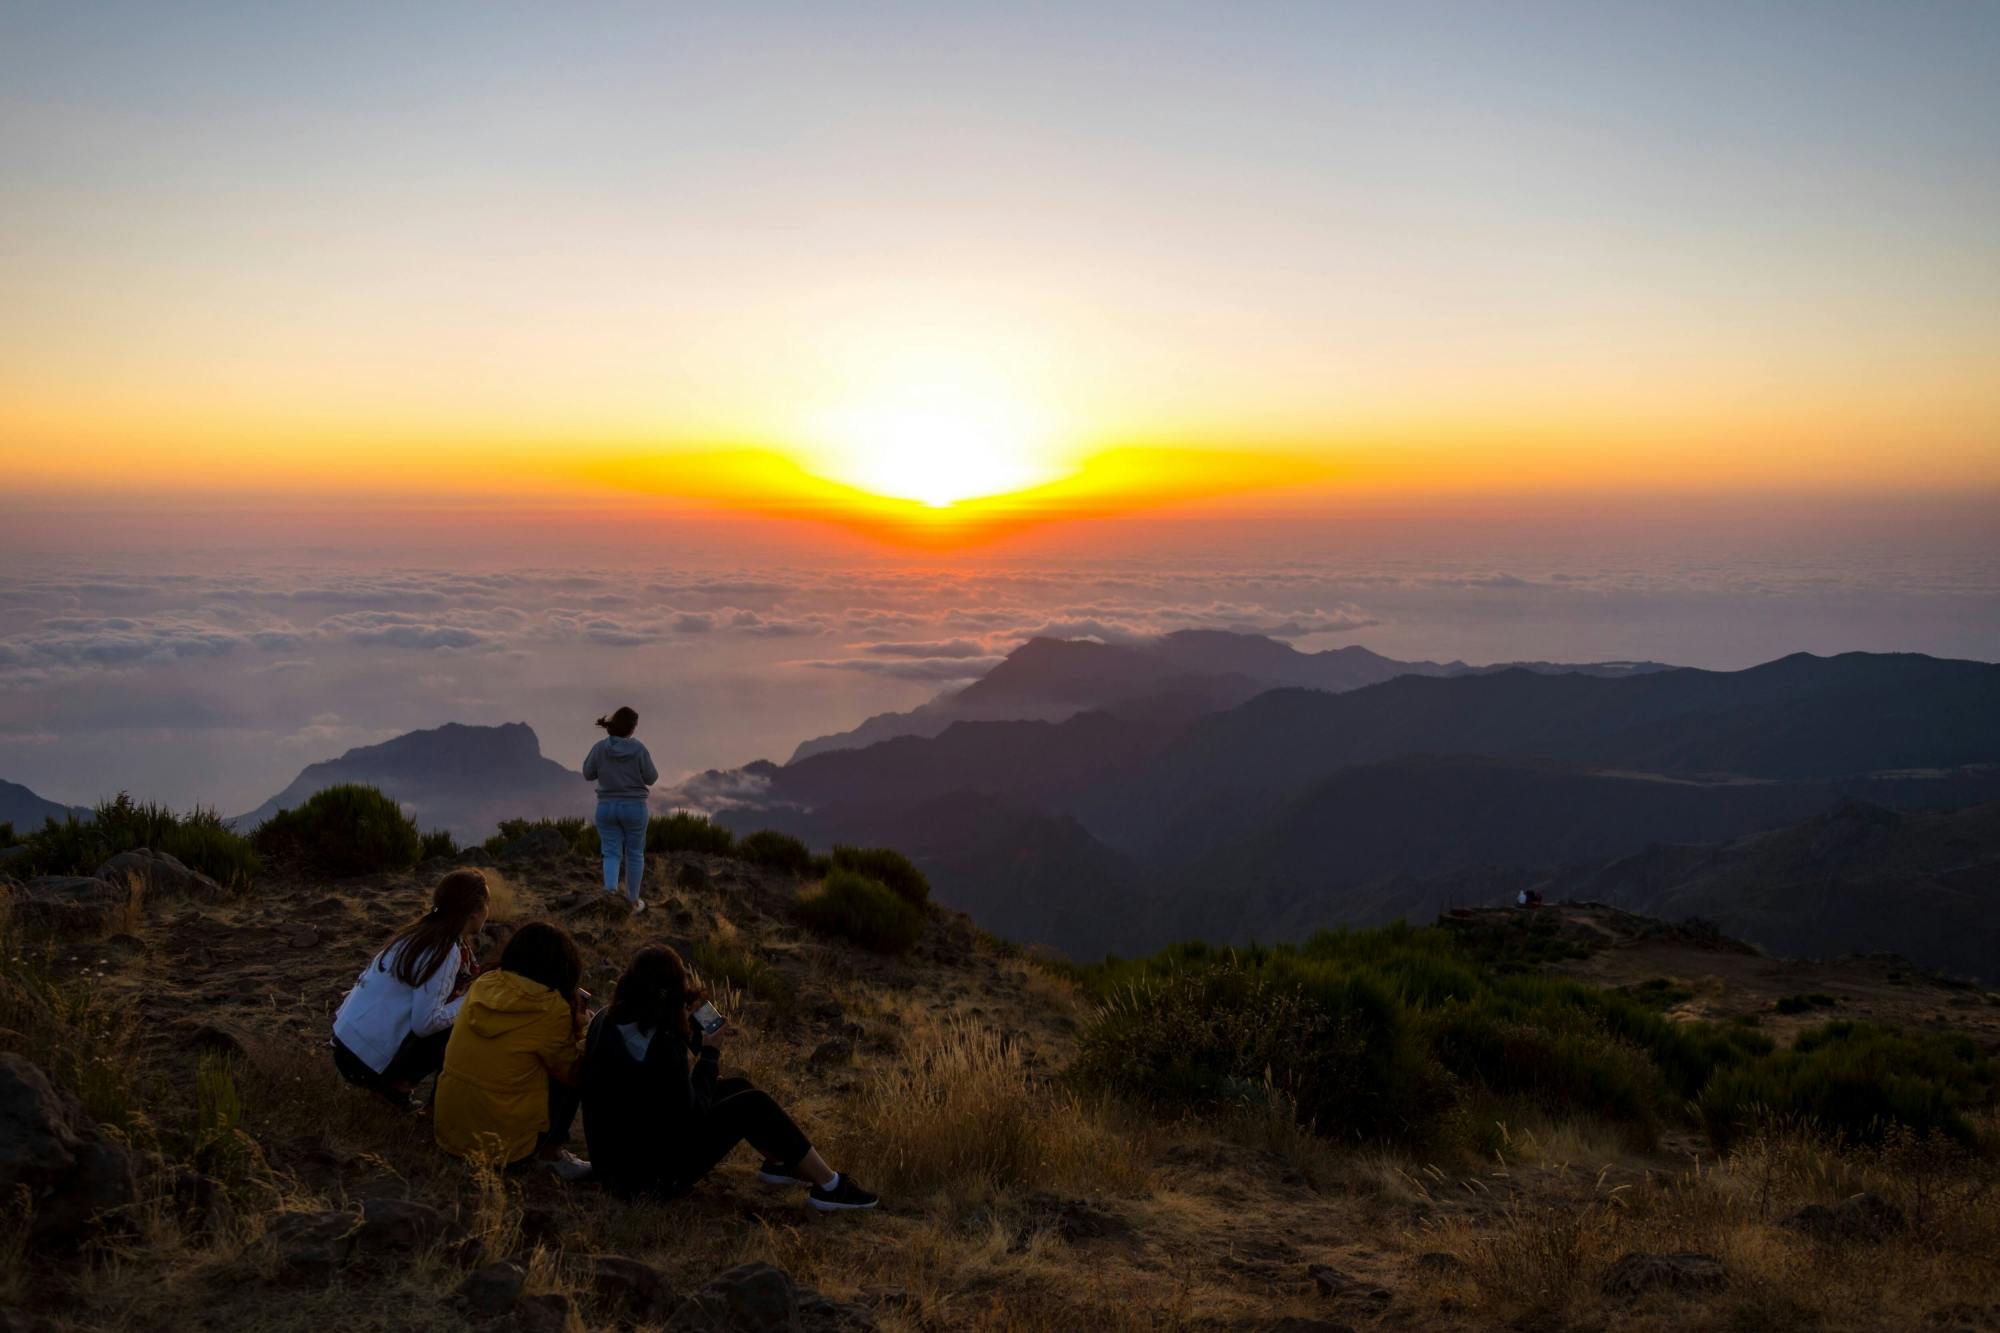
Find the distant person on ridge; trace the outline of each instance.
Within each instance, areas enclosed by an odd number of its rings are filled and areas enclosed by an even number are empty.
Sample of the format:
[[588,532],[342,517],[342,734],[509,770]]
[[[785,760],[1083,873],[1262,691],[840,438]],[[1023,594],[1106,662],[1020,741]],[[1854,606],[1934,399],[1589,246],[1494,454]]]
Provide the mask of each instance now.
[[649,817],[648,790],[660,776],[644,744],[633,738],[639,714],[626,705],[595,723],[609,734],[593,746],[582,764],[582,776],[597,783],[596,823],[600,836],[605,891],[617,893],[622,878],[625,892],[635,913],[646,908],[640,894]]
[[743,1141],[763,1155],[758,1179],[773,1186],[809,1186],[808,1201],[819,1212],[874,1208],[878,1199],[843,1173],[835,1172],[781,1107],[746,1078],[718,1078],[719,1053],[691,1017],[699,1009],[713,1015],[704,992],[673,949],[661,946],[640,950],[617,983],[612,1002],[588,1027],[582,1068],[583,1114],[595,1178],[615,1193],[673,1193],[692,1187]]
[[475,868],[448,872],[436,886],[429,911],[400,929],[363,969],[334,1016],[331,1046],[336,1070],[351,1083],[378,1094],[400,1108],[412,1110],[414,1085],[441,1068],[451,1028],[478,969],[470,939],[485,925],[490,894],[483,874]]
[[548,921],[525,923],[507,942],[497,969],[478,977],[467,993],[446,1048],[434,1103],[433,1122],[437,1144],[454,1155],[516,1170],[539,1160],[567,1181],[590,1173],[590,1165],[565,1149],[579,1103],[578,1082],[583,1033],[589,1020],[588,993],[578,989],[583,966],[575,943],[565,930]]

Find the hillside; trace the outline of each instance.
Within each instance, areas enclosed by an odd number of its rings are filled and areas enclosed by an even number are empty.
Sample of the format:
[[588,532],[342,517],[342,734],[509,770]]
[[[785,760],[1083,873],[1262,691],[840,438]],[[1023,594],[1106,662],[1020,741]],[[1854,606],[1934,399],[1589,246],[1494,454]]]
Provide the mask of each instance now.
[[281,809],[294,807],[325,787],[346,783],[370,784],[397,799],[424,829],[446,829],[462,840],[482,840],[505,818],[588,814],[595,799],[591,788],[577,772],[543,756],[535,732],[523,722],[481,727],[450,722],[437,728],[411,732],[379,744],[351,749],[340,757],[310,765],[282,791],[231,822],[240,829],[253,829]]
[[[789,907],[802,885],[739,859],[685,852],[651,859],[654,909],[638,919],[597,894],[592,860],[529,837],[493,865],[496,920],[481,941],[490,961],[510,924],[544,914],[566,923],[586,951],[586,985],[603,995],[623,958],[649,940],[669,940],[723,984],[726,1062],[774,1091],[840,1163],[886,1195],[879,1213],[826,1218],[758,1185],[744,1151],[684,1199],[627,1205],[543,1174],[484,1178],[432,1149],[427,1128],[338,1083],[322,1050],[328,1015],[371,948],[418,905],[445,863],[347,881],[266,881],[247,894],[164,897],[46,954],[14,924],[7,941],[44,971],[0,970],[0,1051],[31,1052],[118,1134],[154,1137],[179,1165],[147,1199],[144,1230],[115,1238],[115,1265],[32,1240],[0,1266],[0,1326],[146,1330],[355,1328],[879,1330],[1098,1328],[1314,1333],[1346,1327],[1718,1330],[1752,1327],[1870,1331],[1949,1321],[2000,1302],[1986,1159],[1964,1158],[1934,1179],[1892,1153],[1839,1151],[1806,1138],[1755,1140],[1714,1159],[1686,1126],[1639,1144],[1613,1124],[1514,1105],[1496,1126],[1427,1143],[1340,1145],[1288,1128],[1257,1102],[1192,1118],[1074,1094],[1067,1079],[1095,1015],[1087,993],[949,913],[933,912],[912,955],[884,958],[802,930]],[[1448,923],[1466,957],[1596,976],[1687,1012],[1748,1020],[1787,1042],[1813,1020],[1785,1012],[1794,991],[1827,991],[1840,1017],[1964,1035],[1990,1051],[2000,1033],[2000,1000],[1877,963],[1793,965],[1602,907],[1467,915]],[[1874,1230],[1807,1232],[1812,1210],[1870,1190]]]
[[1191,715],[1234,707],[1269,689],[1291,687],[1328,691],[1349,691],[1404,675],[1455,676],[1519,668],[1538,672],[1622,676],[1672,669],[1653,662],[1574,664],[1541,662],[1475,667],[1459,662],[1397,661],[1357,645],[1308,653],[1264,635],[1189,629],[1126,645],[1079,639],[1034,638],[1019,646],[978,680],[911,711],[874,715],[852,730],[814,738],[796,748],[793,761],[836,750],[857,749],[900,736],[935,737],[956,722],[1029,720],[1058,721],[1091,708],[1112,711],[1148,698],[1174,696],[1187,701]]
[[[1034,810],[1065,831],[1037,843],[1036,893],[1061,900],[1060,913],[1009,905],[990,868],[925,850],[940,899],[1082,957],[1147,950],[1184,933],[1231,940],[1283,937],[1328,922],[1364,923],[1432,910],[1443,901],[1415,882],[1487,872],[1539,874],[1642,852],[1653,843],[1719,842],[1803,820],[1849,797],[1903,809],[1950,807],[2000,798],[2000,666],[1905,655],[1850,654],[1828,659],[1799,655],[1740,672],[1677,670],[1606,676],[1508,671],[1436,677],[1406,675],[1340,694],[1289,688],[1267,691],[1236,708],[1203,714],[1130,705],[1046,721],[955,722],[932,738],[910,736],[759,768],[719,813],[732,827],[783,826],[821,847],[861,837],[926,848],[924,806],[950,795],[956,826],[997,834]],[[1836,924],[1828,946],[1863,947],[1867,929],[1853,920]],[[1145,885],[1146,912],[1132,912],[1132,885]]]
[[22,834],[39,827],[48,819],[62,820],[73,814],[83,818],[88,816],[90,808],[68,806],[42,797],[25,786],[0,779],[0,824],[11,824],[17,832]]

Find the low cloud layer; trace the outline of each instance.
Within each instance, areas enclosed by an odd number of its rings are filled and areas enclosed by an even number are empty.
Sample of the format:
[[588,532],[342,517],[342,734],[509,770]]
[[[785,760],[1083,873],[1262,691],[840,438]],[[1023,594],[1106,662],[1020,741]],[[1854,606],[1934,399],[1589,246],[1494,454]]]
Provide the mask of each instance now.
[[620,569],[298,566],[248,557],[231,566],[11,559],[0,576],[0,775],[63,801],[86,801],[122,788],[155,799],[247,810],[284,785],[303,764],[408,730],[447,722],[529,721],[552,756],[574,767],[595,735],[590,719],[628,702],[669,775],[730,768],[965,684],[1036,634],[1128,642],[1192,627],[1269,634],[1309,650],[1359,643],[1394,656],[1469,660],[1658,660],[1734,668],[1799,650],[1904,649],[1989,658],[2000,654],[2000,588],[1980,558],[1861,562],[1838,550],[1817,558],[1599,558],[1419,559],[1390,545],[1370,556],[1240,552],[1228,558],[983,559],[954,566],[869,560]]

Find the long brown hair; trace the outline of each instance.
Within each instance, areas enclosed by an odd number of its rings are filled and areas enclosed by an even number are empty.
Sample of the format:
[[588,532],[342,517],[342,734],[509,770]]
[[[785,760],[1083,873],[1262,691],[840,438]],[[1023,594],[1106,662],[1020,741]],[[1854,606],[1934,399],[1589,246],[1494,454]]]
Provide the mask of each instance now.
[[500,960],[500,968],[542,985],[560,995],[566,1003],[574,1005],[582,973],[582,961],[574,939],[560,926],[547,920],[536,920],[521,926],[507,942]]
[[655,946],[640,950],[618,980],[608,1012],[609,1021],[616,1025],[633,1024],[643,1031],[656,1031],[662,1027],[684,1038],[689,1035],[688,1008],[708,998],[703,988],[691,975],[677,952],[668,946]]
[[461,942],[471,918],[488,905],[488,888],[482,872],[471,867],[446,873],[434,890],[431,909],[399,930],[378,955],[377,967],[390,971],[402,983],[415,988],[427,982]]
[[610,714],[597,719],[596,725],[605,729],[611,737],[626,738],[632,735],[639,719],[635,710],[628,706],[622,706]]

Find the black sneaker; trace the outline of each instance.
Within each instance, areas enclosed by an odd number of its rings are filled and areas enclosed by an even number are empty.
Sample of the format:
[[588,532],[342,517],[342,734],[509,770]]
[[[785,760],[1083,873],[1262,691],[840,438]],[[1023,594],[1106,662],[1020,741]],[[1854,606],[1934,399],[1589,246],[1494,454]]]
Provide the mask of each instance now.
[[878,1197],[861,1188],[844,1172],[831,1190],[815,1185],[808,1193],[809,1202],[814,1209],[822,1211],[838,1211],[872,1209],[879,1203]]
[[760,1166],[757,1174],[760,1182],[775,1186],[809,1186],[813,1182],[797,1175],[795,1171],[769,1160],[765,1160]]

